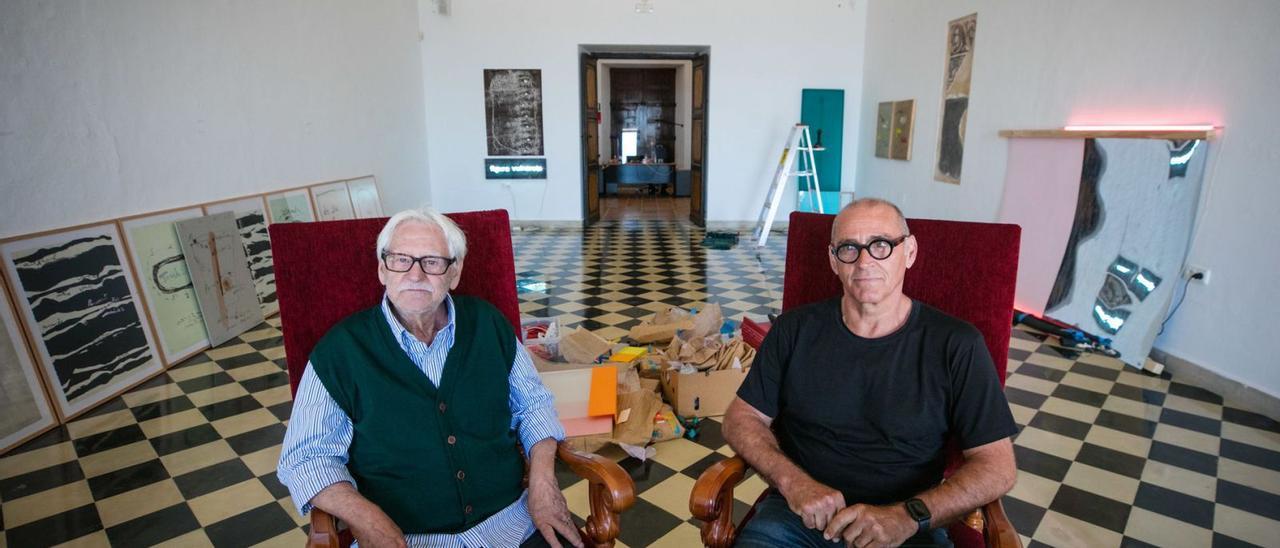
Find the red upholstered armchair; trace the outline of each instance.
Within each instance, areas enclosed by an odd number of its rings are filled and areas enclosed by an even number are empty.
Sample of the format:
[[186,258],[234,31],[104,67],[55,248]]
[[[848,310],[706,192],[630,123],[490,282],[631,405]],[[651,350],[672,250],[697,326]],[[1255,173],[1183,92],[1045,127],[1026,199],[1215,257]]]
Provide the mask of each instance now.
[[[904,293],[973,324],[982,332],[1002,384],[1005,379],[1021,228],[1017,225],[916,219],[907,220],[912,234],[916,236],[920,250],[916,263],[905,275]],[[834,216],[799,212],[790,215],[783,289],[783,311],[840,295],[842,290],[828,263],[828,248]],[[742,480],[748,465],[741,457],[730,457],[711,466],[697,479],[689,503],[693,516],[702,521],[702,542],[713,547],[730,547],[740,526],[732,523],[733,487]],[[975,511],[947,530],[958,547],[1021,547],[1021,542],[998,500]],[[748,344],[758,345],[769,326],[743,319],[743,335]],[[949,451],[947,475],[963,461],[959,451]],[[751,518],[750,511],[742,522]]]
[[[291,391],[295,391],[314,345],[333,325],[350,314],[378,304],[384,289],[377,277],[375,249],[377,236],[387,218],[307,223],[278,223],[270,226],[276,285]],[[520,323],[508,213],[504,210],[448,214],[468,236],[468,255],[456,294],[479,296],[494,304],[518,331]],[[561,443],[556,456],[588,482],[591,510],[582,536],[588,545],[612,546],[619,532],[619,514],[634,503],[634,482],[616,463],[595,455],[580,453]],[[352,539],[348,530],[339,531],[335,518],[322,511],[313,508],[308,546],[348,546]]]

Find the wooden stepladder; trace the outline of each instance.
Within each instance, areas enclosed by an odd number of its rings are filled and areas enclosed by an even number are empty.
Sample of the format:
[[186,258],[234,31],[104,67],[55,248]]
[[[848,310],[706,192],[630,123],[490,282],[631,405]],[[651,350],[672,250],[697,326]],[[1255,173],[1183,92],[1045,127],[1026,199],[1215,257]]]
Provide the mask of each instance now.
[[[808,126],[804,124],[795,124],[791,130],[760,214],[753,235],[758,247],[763,247],[766,243],[771,227],[775,219],[783,191],[792,176],[802,179],[803,188],[807,189],[809,197],[815,202],[819,213],[824,213],[817,171],[813,153],[816,149],[813,144]],[[800,157],[798,170],[793,170],[797,162]]]

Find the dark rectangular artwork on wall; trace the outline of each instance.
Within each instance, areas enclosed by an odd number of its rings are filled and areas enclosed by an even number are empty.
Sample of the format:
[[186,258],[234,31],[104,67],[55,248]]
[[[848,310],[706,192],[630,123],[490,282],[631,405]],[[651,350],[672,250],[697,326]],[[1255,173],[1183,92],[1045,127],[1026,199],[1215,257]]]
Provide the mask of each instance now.
[[939,181],[959,184],[962,170],[963,153],[976,29],[976,13],[948,22],[946,64],[944,76],[942,114],[940,125],[934,178]]
[[489,156],[540,156],[544,154],[541,73],[540,69],[485,69],[484,74],[484,83],[487,141],[487,151]]

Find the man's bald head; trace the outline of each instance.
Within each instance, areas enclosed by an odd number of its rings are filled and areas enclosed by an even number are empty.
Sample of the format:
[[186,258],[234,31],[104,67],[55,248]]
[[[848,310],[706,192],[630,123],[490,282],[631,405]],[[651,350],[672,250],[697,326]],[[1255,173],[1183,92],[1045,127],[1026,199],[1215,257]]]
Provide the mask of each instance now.
[[847,205],[841,210],[832,226],[831,242],[835,242],[837,231],[841,221],[852,217],[856,215],[861,211],[865,211],[876,208],[887,208],[893,211],[900,227],[902,236],[910,233],[905,217],[899,207],[889,201],[877,198],[860,198]]

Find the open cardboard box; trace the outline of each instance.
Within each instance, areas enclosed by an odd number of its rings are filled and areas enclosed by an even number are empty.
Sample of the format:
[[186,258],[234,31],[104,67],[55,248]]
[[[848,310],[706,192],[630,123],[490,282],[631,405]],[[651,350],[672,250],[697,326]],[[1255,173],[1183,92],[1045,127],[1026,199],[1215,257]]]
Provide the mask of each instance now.
[[683,374],[673,368],[664,370],[661,377],[663,394],[680,417],[702,417],[723,415],[734,398],[749,369],[743,368],[705,371]]

